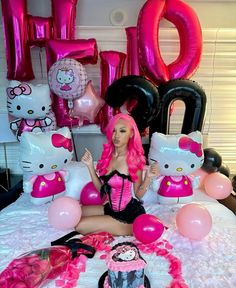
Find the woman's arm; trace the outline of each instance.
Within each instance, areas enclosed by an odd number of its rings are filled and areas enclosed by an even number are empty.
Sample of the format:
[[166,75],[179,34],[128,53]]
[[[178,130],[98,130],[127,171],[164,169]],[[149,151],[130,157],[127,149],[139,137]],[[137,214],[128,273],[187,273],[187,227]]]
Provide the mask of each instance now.
[[142,179],[143,178],[142,175],[143,171],[138,170],[138,182],[137,180],[134,184],[134,191],[137,198],[141,199],[147,190],[150,184],[151,177],[157,176],[158,172],[158,167],[156,163],[153,164],[147,167],[147,169],[145,169],[145,176],[143,182]]
[[82,163],[84,163],[87,167],[89,171],[91,178],[92,181],[97,190],[100,191],[100,189],[102,185],[102,183],[95,170],[92,156],[91,152],[87,149],[85,148],[86,151],[85,152],[81,159]]

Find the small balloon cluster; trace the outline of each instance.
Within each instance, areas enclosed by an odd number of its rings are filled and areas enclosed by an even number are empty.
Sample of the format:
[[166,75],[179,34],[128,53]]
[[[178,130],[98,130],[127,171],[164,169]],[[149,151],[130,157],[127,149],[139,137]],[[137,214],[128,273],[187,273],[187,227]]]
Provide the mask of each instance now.
[[207,195],[213,198],[218,200],[227,198],[231,193],[233,189],[231,181],[229,178],[230,174],[230,170],[228,166],[223,162],[221,156],[215,149],[211,148],[204,148],[204,162],[201,168],[197,170],[197,171],[193,174],[199,178],[199,188],[205,191]]

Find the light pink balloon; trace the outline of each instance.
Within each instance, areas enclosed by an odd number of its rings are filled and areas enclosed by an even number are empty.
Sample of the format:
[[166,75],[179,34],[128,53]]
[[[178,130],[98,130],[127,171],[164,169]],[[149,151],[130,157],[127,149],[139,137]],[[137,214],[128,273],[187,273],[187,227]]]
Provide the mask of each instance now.
[[224,199],[229,196],[233,189],[232,184],[229,178],[222,174],[218,172],[217,172],[209,174],[206,178],[205,177],[204,184],[205,192],[211,197],[215,199]]
[[204,188],[204,183],[206,176],[210,173],[208,173],[202,169],[201,168],[192,173],[193,175],[199,179],[199,187],[197,188],[202,189]]
[[164,226],[158,218],[153,215],[149,214],[142,214],[135,219],[133,225],[133,233],[137,240],[141,242],[146,244],[151,243],[155,241],[159,238],[160,238],[162,234],[164,231]]
[[199,204],[193,203],[189,204],[187,204],[182,207],[178,212],[176,216],[176,225],[179,232],[179,233],[188,238],[194,240],[200,240],[204,238],[210,231],[212,226],[212,218],[210,214],[207,209],[203,206]]
[[67,196],[63,196],[54,200],[48,209],[48,218],[49,224],[55,228],[62,230],[66,229],[70,229],[76,226],[80,220],[82,211],[81,212],[81,207],[79,201]]
[[105,102],[96,92],[94,88],[91,80],[90,80],[87,85],[84,93],[81,97],[74,100],[73,103],[73,107],[70,113],[71,117],[79,117],[80,121],[79,122],[79,126],[82,126],[84,123],[83,119],[87,119],[91,122],[89,123],[94,123],[95,118],[97,114],[104,104]]
[[80,195],[80,203],[83,205],[102,205],[103,203],[102,199],[101,201],[100,193],[96,188],[93,183],[94,182],[88,182],[83,188]]

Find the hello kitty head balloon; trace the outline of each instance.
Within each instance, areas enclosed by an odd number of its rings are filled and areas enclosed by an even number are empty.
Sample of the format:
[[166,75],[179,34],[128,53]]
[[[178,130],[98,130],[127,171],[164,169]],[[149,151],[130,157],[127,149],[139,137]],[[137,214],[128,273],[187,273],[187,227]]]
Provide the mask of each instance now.
[[157,162],[161,176],[156,181],[154,190],[158,193],[160,199],[160,203],[168,203],[167,199],[176,200],[178,204],[182,200],[191,199],[188,197],[193,195],[193,187],[195,189],[194,178],[190,175],[202,166],[204,158],[202,143],[202,137],[201,132],[197,131],[186,135],[182,134],[174,135],[166,135],[156,132],[152,135],[149,153],[149,163]]

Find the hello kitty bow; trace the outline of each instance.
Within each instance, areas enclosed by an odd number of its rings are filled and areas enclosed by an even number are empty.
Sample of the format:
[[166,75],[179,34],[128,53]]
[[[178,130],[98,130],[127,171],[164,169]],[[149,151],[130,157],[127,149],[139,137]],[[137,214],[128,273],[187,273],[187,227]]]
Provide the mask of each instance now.
[[23,83],[19,85],[14,87],[8,87],[7,90],[7,94],[10,99],[14,99],[15,97],[24,94],[22,95],[27,95],[31,94],[31,88],[28,84],[24,83]]
[[54,147],[58,148],[62,147],[69,150],[71,153],[72,149],[72,143],[71,139],[67,138],[62,135],[58,134],[53,134],[52,137],[52,143]]
[[180,149],[184,150],[189,151],[192,153],[194,153],[197,157],[201,157],[203,153],[202,148],[202,144],[199,143],[195,141],[188,137],[181,137],[179,141],[179,145]]

